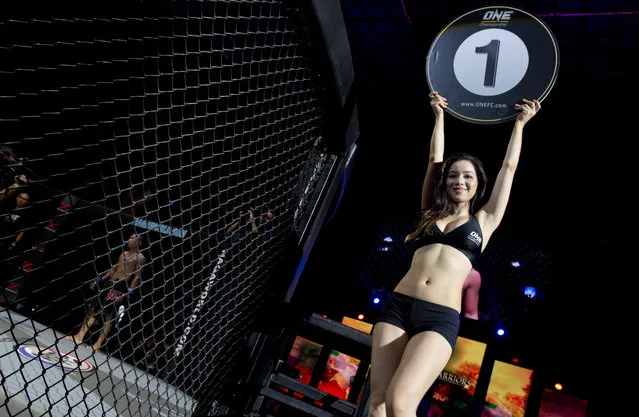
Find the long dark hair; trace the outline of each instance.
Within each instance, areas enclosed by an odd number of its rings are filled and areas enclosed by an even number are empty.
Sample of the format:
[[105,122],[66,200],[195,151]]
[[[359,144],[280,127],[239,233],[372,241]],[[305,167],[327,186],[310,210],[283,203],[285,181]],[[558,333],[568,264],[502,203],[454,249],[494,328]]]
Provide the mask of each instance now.
[[437,220],[447,217],[454,213],[454,205],[448,194],[446,187],[446,182],[451,166],[456,162],[462,160],[466,160],[472,163],[477,174],[478,184],[476,193],[470,201],[469,208],[471,215],[475,212],[474,206],[477,201],[481,200],[485,192],[487,185],[487,177],[481,161],[477,158],[471,155],[462,153],[457,153],[450,156],[444,163],[440,173],[430,195],[431,207],[421,212],[419,221],[416,230],[408,235],[405,240],[408,241],[415,239],[424,234],[428,235],[433,233],[433,228]]

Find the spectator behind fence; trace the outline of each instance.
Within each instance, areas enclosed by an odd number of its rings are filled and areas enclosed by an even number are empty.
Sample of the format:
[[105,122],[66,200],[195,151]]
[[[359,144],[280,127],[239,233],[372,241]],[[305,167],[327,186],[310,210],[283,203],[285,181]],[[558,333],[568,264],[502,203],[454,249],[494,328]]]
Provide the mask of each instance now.
[[14,183],[0,190],[0,286],[4,287],[8,281],[12,279],[19,262],[19,256],[21,246],[24,242],[25,230],[28,222],[27,218],[28,213],[26,209],[30,207],[31,202],[29,193],[26,190],[28,179],[23,174],[14,178]]
[[256,217],[254,214],[254,210],[250,210],[246,218],[244,219],[241,217],[233,223],[229,227],[226,232],[227,235],[231,235],[236,231],[242,226],[246,226],[250,228],[247,232],[257,234],[262,230],[271,226],[274,215],[271,211],[266,211],[266,213]]
[[26,173],[26,167],[24,166],[23,159],[17,156],[11,147],[4,145],[0,147],[0,188],[4,188],[7,185],[14,183],[16,177],[20,177],[21,175]]
[[123,192],[121,196],[121,204],[122,212],[137,218],[145,218],[155,207],[155,195],[149,187],[143,187],[139,185],[136,185]]

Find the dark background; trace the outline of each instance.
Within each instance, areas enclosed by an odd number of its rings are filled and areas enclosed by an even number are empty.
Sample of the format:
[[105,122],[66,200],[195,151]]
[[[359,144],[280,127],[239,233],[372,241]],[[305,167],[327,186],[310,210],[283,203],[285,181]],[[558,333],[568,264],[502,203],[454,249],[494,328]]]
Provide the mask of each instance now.
[[[485,251],[492,254],[516,245],[542,249],[553,257],[544,268],[551,273],[545,280],[542,311],[512,336],[512,349],[534,359],[536,371],[552,386],[551,381],[562,380],[566,392],[590,399],[591,409],[598,406],[592,390],[605,366],[600,358],[623,345],[623,334],[616,334],[614,343],[602,334],[608,315],[622,315],[618,292],[627,278],[617,274],[611,233],[623,223],[623,204],[618,193],[627,181],[616,163],[629,145],[628,136],[637,136],[632,126],[637,67],[631,60],[637,56],[639,33],[639,4],[635,1],[523,1],[507,3],[540,16],[552,30],[560,45],[560,73],[553,89],[543,102],[541,111],[525,127],[522,153],[506,215]],[[429,141],[434,119],[427,97],[428,91],[425,75],[425,56],[438,31],[461,14],[493,2],[426,2],[414,0],[341,0],[354,61],[361,133],[353,172],[336,209],[320,235],[296,293],[296,302],[309,310],[325,312],[336,319],[361,312],[374,319],[375,310],[371,305],[369,288],[362,284],[361,273],[370,255],[369,250],[381,224],[398,217],[412,216],[419,209],[421,186],[427,163]],[[491,186],[501,165],[513,123],[486,126],[474,125],[446,115],[446,155],[459,150],[471,153],[483,160]],[[483,275],[482,298],[496,288],[502,299],[491,299],[515,311],[519,295],[504,291],[509,277]],[[510,311],[511,316],[526,318],[526,312]]]

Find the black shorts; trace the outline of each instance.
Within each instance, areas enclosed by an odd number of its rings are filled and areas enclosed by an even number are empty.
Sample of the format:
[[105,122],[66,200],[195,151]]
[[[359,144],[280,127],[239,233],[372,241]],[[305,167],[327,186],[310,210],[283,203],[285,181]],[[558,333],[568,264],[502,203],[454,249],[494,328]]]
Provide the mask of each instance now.
[[120,302],[118,302],[117,297],[125,293],[111,289],[113,287],[108,287],[104,289],[101,289],[99,293],[90,298],[85,305],[86,311],[88,314],[92,314],[97,318],[102,318],[106,323],[106,320],[113,320],[118,314],[118,310],[120,306],[125,304],[126,297]]
[[404,330],[407,334],[409,338],[423,331],[433,331],[443,336],[454,349],[458,335],[460,320],[460,313],[452,308],[411,297],[394,291],[384,310],[379,317],[377,322],[384,322],[392,324]]

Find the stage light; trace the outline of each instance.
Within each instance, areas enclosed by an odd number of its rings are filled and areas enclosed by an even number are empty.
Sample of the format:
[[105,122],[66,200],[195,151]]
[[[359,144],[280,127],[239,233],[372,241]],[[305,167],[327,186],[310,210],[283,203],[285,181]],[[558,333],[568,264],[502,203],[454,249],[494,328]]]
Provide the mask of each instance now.
[[521,264],[517,261],[512,261],[511,264],[514,268],[517,268],[521,266]]
[[389,236],[388,236],[383,239],[384,241],[385,242],[389,242],[387,243],[393,242],[393,239]]
[[555,387],[555,389],[559,390],[559,391],[563,389],[563,388],[562,384],[558,383],[556,383],[554,387]]
[[515,357],[515,358],[512,359],[512,362],[515,363],[519,363],[519,359]]
[[506,333],[505,332],[504,330],[500,328],[500,329],[497,330],[497,334],[500,336],[502,336]]
[[390,247],[386,246],[381,246],[383,247],[379,247],[379,251],[386,252],[390,250]]
[[371,291],[371,298],[372,302],[375,306],[379,306],[388,294],[384,288],[376,288]]
[[531,286],[526,286],[524,289],[524,294],[529,298],[533,298],[536,296],[537,292],[535,288]]
[[359,320],[363,320],[364,319],[364,315],[362,314],[360,314],[357,316]]

